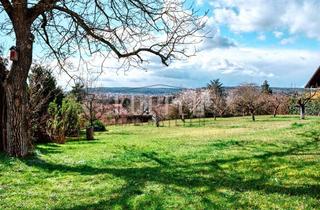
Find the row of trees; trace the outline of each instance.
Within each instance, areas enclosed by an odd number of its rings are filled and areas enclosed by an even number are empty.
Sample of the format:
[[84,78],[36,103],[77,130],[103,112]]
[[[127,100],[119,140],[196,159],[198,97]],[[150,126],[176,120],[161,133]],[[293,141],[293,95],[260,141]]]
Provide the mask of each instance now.
[[[254,122],[255,120],[255,116],[261,114],[272,114],[275,118],[277,114],[296,114],[299,110],[301,119],[305,118],[306,107],[308,104],[316,110],[317,101],[320,101],[315,97],[318,91],[314,90],[304,91],[289,93],[274,93],[266,80],[260,87],[254,84],[244,84],[234,89],[226,90],[221,82],[218,80],[213,80],[208,84],[206,89],[192,90],[187,90],[178,95],[173,102],[174,107],[169,115],[172,117],[180,117],[183,121],[185,116],[191,119],[194,115],[203,116],[211,116],[215,118],[218,116],[228,116],[251,115]],[[317,111],[313,111],[314,114]]]

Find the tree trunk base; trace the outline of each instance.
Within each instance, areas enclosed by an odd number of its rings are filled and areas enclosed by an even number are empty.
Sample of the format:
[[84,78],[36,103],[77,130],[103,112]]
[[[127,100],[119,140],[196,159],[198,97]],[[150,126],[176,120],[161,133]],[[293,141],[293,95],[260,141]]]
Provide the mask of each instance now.
[[94,140],[94,128],[93,127],[89,127],[87,128],[86,129],[86,139],[89,140]]
[[255,116],[252,112],[252,115],[251,113],[252,121],[255,121]]
[[3,130],[5,134],[3,138],[4,142],[4,151],[11,156],[18,157],[22,157],[26,156],[31,152],[32,146],[31,136],[30,127],[31,129],[29,118],[29,105],[28,101],[27,88],[26,84],[19,87],[13,84],[7,84],[4,88],[5,97],[6,105],[5,103],[4,115],[5,119],[3,123],[4,123],[4,128]]

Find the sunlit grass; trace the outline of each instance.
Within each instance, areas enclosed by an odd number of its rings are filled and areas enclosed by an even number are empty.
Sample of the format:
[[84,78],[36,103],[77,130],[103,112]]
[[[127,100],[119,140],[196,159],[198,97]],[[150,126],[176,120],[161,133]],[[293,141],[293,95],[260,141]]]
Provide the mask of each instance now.
[[96,134],[96,141],[73,140],[64,145],[49,144],[37,146],[34,157],[19,160],[0,155],[0,209],[43,209],[48,208],[59,209],[249,209],[320,209],[320,118],[313,117],[301,122],[297,117],[282,116],[275,118],[265,116],[257,117],[256,123],[247,118],[233,118],[201,121],[194,119],[191,125],[188,119],[184,125],[178,120],[179,125],[175,127],[175,121],[165,122],[165,127],[156,128],[151,125],[132,126],[109,126],[109,132]]

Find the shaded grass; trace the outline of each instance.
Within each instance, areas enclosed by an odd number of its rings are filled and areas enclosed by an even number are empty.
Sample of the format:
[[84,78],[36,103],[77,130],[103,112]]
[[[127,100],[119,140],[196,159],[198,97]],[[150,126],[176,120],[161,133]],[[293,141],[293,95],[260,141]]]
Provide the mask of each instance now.
[[282,116],[278,118],[261,117],[252,123],[249,118],[235,118],[212,120],[207,120],[206,126],[153,127],[148,125],[138,126],[109,127],[109,133],[98,133],[96,141],[73,140],[64,145],[49,144],[39,145],[35,156],[25,159],[15,159],[0,155],[0,209],[109,209],[276,209],[320,209],[320,203],[320,128],[319,118],[311,118],[305,121],[298,121],[296,117]]

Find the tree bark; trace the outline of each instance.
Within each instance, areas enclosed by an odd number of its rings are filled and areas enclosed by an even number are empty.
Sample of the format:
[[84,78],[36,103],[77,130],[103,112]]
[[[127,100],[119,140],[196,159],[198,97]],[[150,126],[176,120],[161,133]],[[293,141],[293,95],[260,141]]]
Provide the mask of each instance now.
[[278,113],[279,107],[280,109],[281,104],[277,104],[274,111],[274,117],[276,117]]
[[5,125],[6,119],[5,120],[6,115],[4,114],[6,114],[5,109],[6,111],[5,91],[3,85],[4,79],[5,81],[6,75],[5,67],[1,62],[0,64],[0,151],[4,151],[5,146],[6,147],[5,143],[6,143],[5,139],[6,139]]
[[89,127],[87,128],[86,129],[86,136],[87,140],[94,140],[94,128],[93,127]]
[[4,102],[1,108],[1,134],[2,138],[1,140],[2,144],[1,149],[10,156],[21,157],[28,155],[32,147],[29,116],[29,104],[27,86],[27,77],[32,61],[32,54],[33,36],[31,33],[31,24],[26,21],[27,20],[26,16],[21,16],[25,12],[17,10],[17,14],[15,16],[14,27],[16,38],[16,46],[18,50],[18,61],[14,61],[10,70],[10,71],[2,83],[1,96],[3,102]]
[[251,112],[252,120],[253,121],[255,121],[255,116],[254,112]]
[[300,106],[300,119],[303,120],[305,119],[305,107],[302,103]]
[[274,110],[273,115],[274,119],[277,115],[279,106],[278,108],[277,106]]

